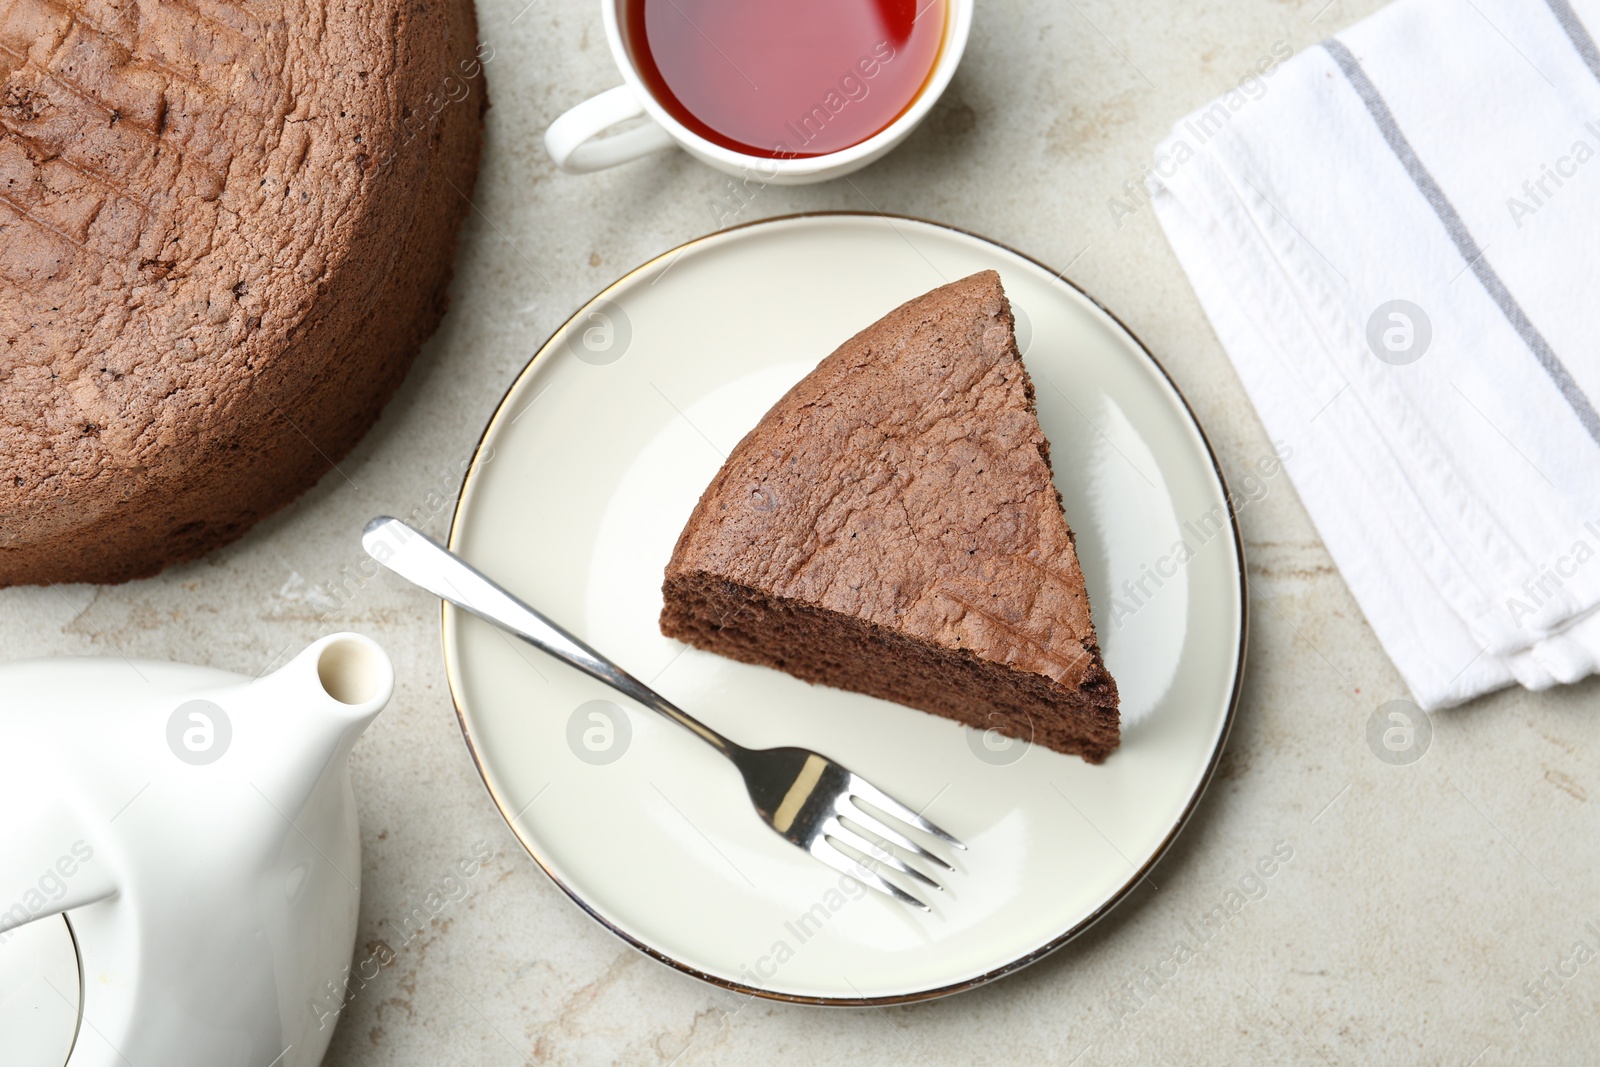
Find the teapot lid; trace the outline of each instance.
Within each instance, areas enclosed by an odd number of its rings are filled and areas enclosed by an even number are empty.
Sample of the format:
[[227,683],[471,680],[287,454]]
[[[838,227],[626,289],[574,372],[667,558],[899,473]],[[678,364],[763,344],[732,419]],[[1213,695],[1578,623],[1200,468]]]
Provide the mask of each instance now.
[[82,1005],[81,965],[69,923],[63,915],[22,925],[0,936],[0,1063],[12,1067],[63,1067],[75,1045]]

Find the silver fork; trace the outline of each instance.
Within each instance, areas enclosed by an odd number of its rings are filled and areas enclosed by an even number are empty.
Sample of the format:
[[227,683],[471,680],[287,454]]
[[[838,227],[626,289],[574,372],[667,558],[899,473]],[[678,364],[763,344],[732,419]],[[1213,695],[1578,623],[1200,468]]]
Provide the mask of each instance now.
[[942,891],[943,885],[899,856],[885,842],[917,860],[953,873],[952,865],[879,817],[889,817],[960,850],[966,845],[842,765],[815,752],[797,747],[751,749],[738,745],[686,713],[423,533],[392,517],[380,516],[366,524],[362,546],[379,564],[458,607],[504,629],[603,682],[683,727],[727,758],[739,769],[756,812],[773,830],[820,861],[898,900],[929,910],[927,903],[873,871],[839,844],[923,886]]

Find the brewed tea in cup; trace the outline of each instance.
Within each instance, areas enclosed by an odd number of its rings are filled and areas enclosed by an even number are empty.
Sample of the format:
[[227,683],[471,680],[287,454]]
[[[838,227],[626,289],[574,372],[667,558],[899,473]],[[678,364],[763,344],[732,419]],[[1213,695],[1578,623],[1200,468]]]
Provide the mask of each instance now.
[[[578,174],[603,169],[676,144],[718,169],[779,184],[820,181],[850,173],[888,152],[922,120],[952,78],[970,31],[973,0],[602,0],[602,16],[611,48],[625,84],[575,106],[553,122],[544,136],[548,153],[561,169]],[[606,131],[641,115],[652,121],[606,137]]]
[[824,155],[857,145],[890,126],[923,90],[937,60],[946,25],[943,0],[624,0],[624,40],[643,82],[666,111],[686,127],[707,140],[737,152],[781,158]]

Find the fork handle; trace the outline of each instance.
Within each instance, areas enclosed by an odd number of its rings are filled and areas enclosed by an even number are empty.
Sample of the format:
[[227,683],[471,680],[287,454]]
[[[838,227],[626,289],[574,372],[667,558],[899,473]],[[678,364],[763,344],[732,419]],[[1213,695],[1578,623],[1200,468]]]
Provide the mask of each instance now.
[[399,519],[382,515],[368,522],[361,537],[364,549],[381,565],[446,601],[517,636],[550,655],[572,665],[690,731],[731,759],[739,746],[686,713],[563,628],[498,585],[448,549]]

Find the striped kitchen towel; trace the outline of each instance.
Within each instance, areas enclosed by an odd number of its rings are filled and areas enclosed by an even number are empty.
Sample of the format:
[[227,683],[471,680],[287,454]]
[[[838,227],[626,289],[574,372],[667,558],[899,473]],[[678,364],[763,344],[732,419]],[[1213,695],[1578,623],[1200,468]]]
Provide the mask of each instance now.
[[1398,0],[1366,21],[1275,68],[1252,97],[1234,93],[1179,123],[1156,153],[1151,192],[1158,217],[1271,437],[1292,447],[1288,470],[1329,551],[1418,703],[1430,710],[1515,682],[1535,690],[1585,677],[1600,664],[1600,226],[1600,0]]

